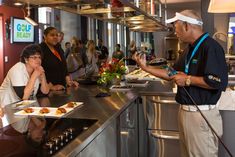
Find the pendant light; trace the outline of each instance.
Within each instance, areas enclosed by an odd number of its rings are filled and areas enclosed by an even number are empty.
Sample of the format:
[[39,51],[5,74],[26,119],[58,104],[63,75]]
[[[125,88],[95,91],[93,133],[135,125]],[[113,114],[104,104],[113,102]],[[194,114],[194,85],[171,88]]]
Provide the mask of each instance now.
[[210,3],[208,8],[208,12],[213,13],[232,13],[234,12],[235,14],[235,0],[210,0]]
[[37,23],[32,19],[30,17],[30,6],[28,2],[28,5],[26,9],[27,9],[27,16],[24,17],[25,20],[34,26],[37,26],[39,24]]

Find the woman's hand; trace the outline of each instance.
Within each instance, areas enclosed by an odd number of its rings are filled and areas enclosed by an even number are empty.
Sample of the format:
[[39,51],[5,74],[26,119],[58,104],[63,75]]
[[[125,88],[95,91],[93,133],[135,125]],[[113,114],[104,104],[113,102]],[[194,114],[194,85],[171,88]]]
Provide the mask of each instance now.
[[77,81],[69,80],[71,81],[67,81],[67,85],[68,87],[72,86],[77,87],[79,86],[79,83]]
[[39,67],[35,68],[32,74],[32,77],[43,79],[45,76],[45,72],[42,66],[37,66]]
[[71,77],[68,75],[67,75],[65,79],[66,79],[66,85],[69,87],[73,86],[78,87],[79,83],[77,81],[73,81]]

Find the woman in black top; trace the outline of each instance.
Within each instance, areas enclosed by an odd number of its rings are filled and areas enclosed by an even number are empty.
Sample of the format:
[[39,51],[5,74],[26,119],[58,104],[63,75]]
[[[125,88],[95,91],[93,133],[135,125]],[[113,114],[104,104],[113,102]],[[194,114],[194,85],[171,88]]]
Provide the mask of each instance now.
[[42,61],[42,65],[45,70],[46,77],[49,84],[50,90],[60,90],[65,89],[65,85],[70,86],[75,85],[73,86],[78,86],[78,82],[71,80],[71,79],[67,71],[67,67],[65,58],[61,49],[58,45],[58,40],[57,35],[58,33],[55,27],[49,27],[44,30],[44,41],[40,45],[44,56]]

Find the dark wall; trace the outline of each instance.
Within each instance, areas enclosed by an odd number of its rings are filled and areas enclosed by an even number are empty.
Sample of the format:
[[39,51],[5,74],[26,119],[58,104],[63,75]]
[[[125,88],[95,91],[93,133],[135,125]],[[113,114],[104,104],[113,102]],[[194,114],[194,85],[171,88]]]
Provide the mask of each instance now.
[[[22,9],[5,6],[0,6],[0,14],[2,15],[3,19],[3,36],[0,37],[3,38],[3,52],[0,52],[1,53],[3,53],[3,58],[0,58],[0,66],[3,66],[3,72],[0,73],[0,84],[1,84],[3,80],[2,80],[5,76],[10,68],[16,63],[19,61],[20,54],[22,50],[27,44],[21,44],[17,43],[13,44],[10,43],[10,34],[6,34],[10,32],[7,28],[5,23],[8,23],[6,24],[10,25],[10,20],[11,16],[22,18],[24,17],[24,15]],[[4,62],[4,57],[7,56],[8,56],[8,62]]]
[[214,33],[214,14],[212,13],[208,13],[208,8],[210,1],[211,0],[204,0],[202,1],[201,2],[201,14],[203,22],[203,29],[204,31],[209,33],[212,36]]
[[81,16],[81,31],[82,29],[81,34],[81,39],[83,42],[87,42],[88,38],[87,40],[87,26],[88,28],[87,21],[87,17],[83,16]]

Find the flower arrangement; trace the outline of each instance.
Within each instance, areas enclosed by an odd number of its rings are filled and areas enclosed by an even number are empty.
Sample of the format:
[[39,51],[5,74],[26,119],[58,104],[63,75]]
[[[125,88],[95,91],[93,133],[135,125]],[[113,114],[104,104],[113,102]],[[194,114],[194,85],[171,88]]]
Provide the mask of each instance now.
[[101,63],[101,66],[99,70],[99,75],[100,77],[97,82],[99,84],[110,84],[112,81],[117,80],[121,80],[122,75],[125,74],[126,70],[123,59],[119,60],[115,58],[112,58],[111,61],[103,63],[102,65]]

